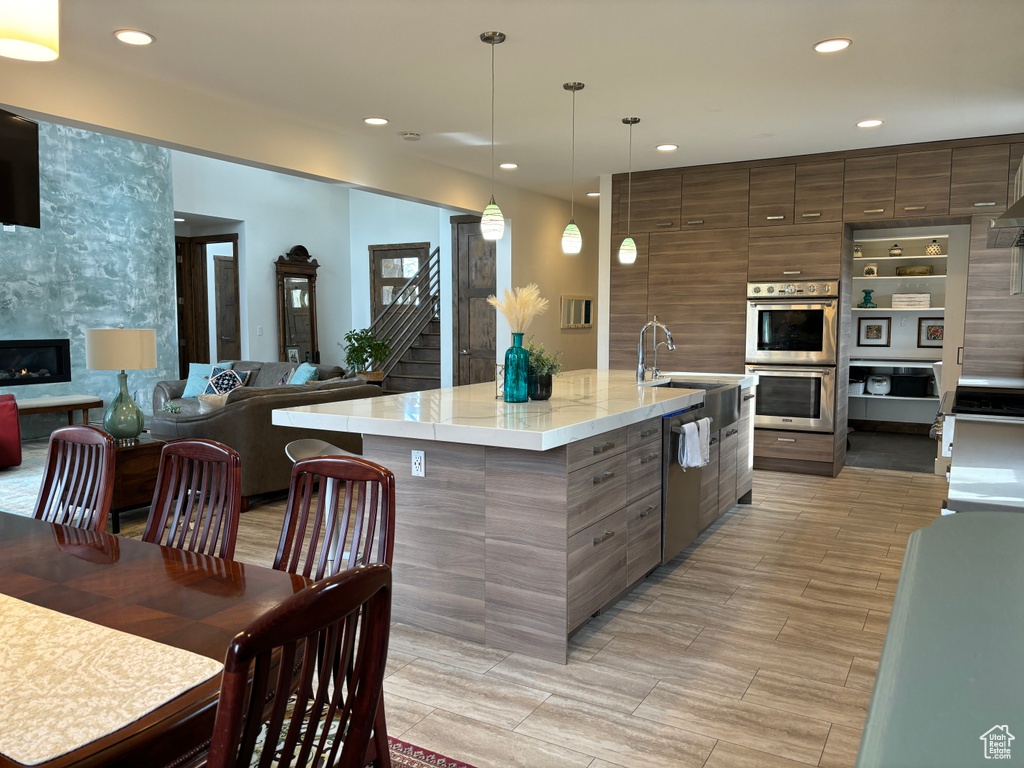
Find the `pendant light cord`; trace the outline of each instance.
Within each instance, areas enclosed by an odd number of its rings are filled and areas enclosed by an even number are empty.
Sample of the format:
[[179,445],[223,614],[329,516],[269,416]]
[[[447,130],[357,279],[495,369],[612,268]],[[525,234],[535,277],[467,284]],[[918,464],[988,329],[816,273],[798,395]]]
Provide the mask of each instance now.
[[494,178],[495,174],[494,167],[494,134],[495,112],[495,55],[494,50],[495,46],[495,42],[491,42],[492,57],[491,66],[491,157],[492,185],[491,190],[493,199],[494,193]]
[[571,211],[570,220],[574,221],[574,178],[575,156],[575,105],[576,89],[573,89],[572,94],[572,141],[571,164]]
[[628,187],[627,210],[627,237],[631,236],[631,172],[632,130],[633,124],[629,122],[628,159]]

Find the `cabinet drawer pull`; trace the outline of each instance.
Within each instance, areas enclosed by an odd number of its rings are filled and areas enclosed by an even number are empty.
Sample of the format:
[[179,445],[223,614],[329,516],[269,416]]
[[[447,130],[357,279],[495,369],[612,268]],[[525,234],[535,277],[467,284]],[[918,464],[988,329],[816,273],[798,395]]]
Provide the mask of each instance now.
[[802,274],[802,271],[796,270],[787,270],[782,272],[785,275],[798,275]]
[[754,394],[743,395],[743,401],[746,402],[750,400],[755,399],[756,395]]
[[652,504],[645,509],[639,512],[639,517],[643,518],[649,515],[656,507],[656,505]]
[[821,217],[822,213],[820,212],[812,212],[810,213],[803,213],[801,218],[816,218]]
[[648,437],[654,434],[658,431],[656,427],[640,432],[640,438]]
[[988,207],[995,206],[997,202],[991,201],[985,202],[979,202],[973,203],[974,207]]
[[614,531],[605,530],[603,534],[599,537],[594,537],[593,542],[595,545],[600,544],[612,537],[614,535]]
[[608,442],[600,446],[593,446],[593,454],[598,454],[603,453],[612,448],[616,446],[614,442]]
[[777,441],[782,442],[796,442],[796,439],[792,438],[777,438]]
[[738,434],[739,430],[737,429],[730,429],[726,434],[726,436],[730,436]]
[[653,453],[645,457],[641,458],[640,464],[645,464],[655,460],[659,457],[657,453]]
[[709,445],[714,445],[718,442],[719,438],[715,437],[716,438],[711,438],[709,441]]
[[606,471],[602,475],[593,477],[593,484],[597,485],[602,483],[614,476],[615,473],[612,471]]
[[766,220],[771,221],[778,221],[785,220],[785,215],[770,215],[766,216]]
[[916,211],[925,210],[927,206],[921,205],[915,206],[905,206],[904,211]]
[[876,209],[868,209],[864,210],[864,214],[880,214],[884,213],[885,208],[878,208]]
[[687,223],[689,225],[700,225],[704,224],[704,220],[702,219],[697,219],[693,220],[688,220]]
[[657,227],[662,228],[668,228],[672,226],[674,222],[668,221],[670,222],[660,222],[656,224]]

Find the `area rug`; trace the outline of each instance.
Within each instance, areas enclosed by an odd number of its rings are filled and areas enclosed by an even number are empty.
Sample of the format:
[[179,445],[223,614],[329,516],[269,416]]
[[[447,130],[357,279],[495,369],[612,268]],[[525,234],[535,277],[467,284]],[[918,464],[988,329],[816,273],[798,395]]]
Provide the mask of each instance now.
[[388,736],[392,765],[396,768],[474,768],[471,765],[451,759],[439,754],[393,738]]

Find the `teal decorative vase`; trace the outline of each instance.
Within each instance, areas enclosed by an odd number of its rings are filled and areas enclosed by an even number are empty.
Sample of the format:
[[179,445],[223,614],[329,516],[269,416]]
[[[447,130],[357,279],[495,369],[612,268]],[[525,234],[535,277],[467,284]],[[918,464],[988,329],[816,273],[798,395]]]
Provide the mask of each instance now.
[[529,353],[522,345],[523,333],[513,333],[513,346],[506,351],[505,360],[504,401],[510,403],[521,403],[528,401],[528,379]]
[[144,424],[144,414],[129,393],[127,386],[127,373],[122,370],[118,375],[119,391],[107,407],[104,418],[104,429],[114,438],[119,440],[136,438],[142,432]]
[[856,306],[859,308],[877,308],[877,304],[872,301],[872,294],[875,289],[863,289],[864,297],[863,301]]

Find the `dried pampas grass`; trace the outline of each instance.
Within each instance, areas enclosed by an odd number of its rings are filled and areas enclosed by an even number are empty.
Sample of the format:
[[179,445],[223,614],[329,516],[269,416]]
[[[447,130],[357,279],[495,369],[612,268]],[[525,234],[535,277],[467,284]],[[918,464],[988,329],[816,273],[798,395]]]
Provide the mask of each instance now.
[[537,284],[532,283],[524,287],[515,288],[514,293],[505,288],[504,293],[504,302],[500,302],[494,295],[487,298],[487,302],[503,314],[513,333],[524,333],[534,317],[546,311],[549,303],[546,299],[541,298]]

